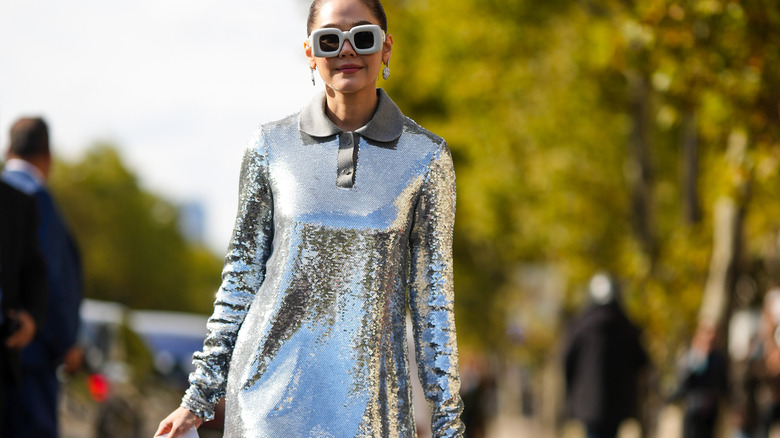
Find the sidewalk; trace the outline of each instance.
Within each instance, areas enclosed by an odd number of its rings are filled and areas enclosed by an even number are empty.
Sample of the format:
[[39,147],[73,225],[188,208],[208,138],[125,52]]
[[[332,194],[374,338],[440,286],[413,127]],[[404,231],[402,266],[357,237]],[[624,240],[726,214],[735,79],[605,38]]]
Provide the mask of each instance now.
[[[486,438],[585,438],[584,429],[577,422],[567,422],[558,433],[552,430],[544,430],[539,422],[533,419],[519,416],[499,416],[490,423],[487,430]],[[664,409],[659,417],[656,433],[648,438],[681,438],[681,431],[682,413],[677,406],[669,406]],[[628,421],[622,426],[619,433],[619,438],[641,438],[639,427],[635,422]]]

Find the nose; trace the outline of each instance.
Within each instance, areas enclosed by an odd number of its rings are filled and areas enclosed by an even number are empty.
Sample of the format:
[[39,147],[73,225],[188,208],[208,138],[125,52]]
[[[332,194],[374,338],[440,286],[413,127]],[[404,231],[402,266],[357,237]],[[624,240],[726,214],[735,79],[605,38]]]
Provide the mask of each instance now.
[[350,56],[356,57],[357,55],[349,40],[345,38],[341,49],[339,53],[339,57],[341,58],[345,57]]

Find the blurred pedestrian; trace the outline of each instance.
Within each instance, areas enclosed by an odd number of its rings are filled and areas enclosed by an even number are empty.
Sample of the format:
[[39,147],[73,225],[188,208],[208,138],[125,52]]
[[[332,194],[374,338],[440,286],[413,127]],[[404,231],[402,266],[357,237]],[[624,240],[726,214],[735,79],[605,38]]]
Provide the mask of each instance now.
[[761,310],[750,308],[744,308],[736,311],[731,317],[728,328],[729,334],[728,346],[729,360],[728,366],[730,375],[729,400],[733,414],[734,433],[732,438],[748,438],[755,437],[760,417],[759,402],[763,371],[763,348],[761,344]]
[[23,118],[16,121],[11,128],[7,161],[2,174],[2,180],[34,198],[38,209],[38,233],[40,248],[47,266],[49,307],[43,326],[32,341],[22,352],[22,373],[20,385],[9,392],[9,401],[6,408],[8,426],[4,436],[13,438],[32,436],[43,438],[58,436],[57,414],[58,382],[56,376],[56,369],[68,351],[75,343],[79,320],[79,306],[82,294],[81,266],[75,243],[46,185],[52,163],[47,125],[42,118]]
[[461,371],[462,384],[461,389],[461,394],[464,404],[464,409],[461,416],[466,429],[465,438],[482,438],[486,436],[488,423],[491,418],[495,416],[496,394],[496,383],[487,361],[480,357],[472,357],[462,362]]
[[650,363],[640,340],[640,330],[629,320],[622,307],[619,286],[615,279],[605,274],[597,274],[590,280],[589,289],[591,305],[571,324],[565,348],[565,374],[567,403],[570,414],[585,424],[588,438],[615,438],[621,424],[625,419],[638,416],[638,395],[640,372]]
[[716,424],[721,404],[727,395],[728,385],[727,359],[724,353],[716,347],[717,329],[711,324],[703,322],[698,327],[692,340],[690,348],[683,357],[681,364],[681,375],[678,388],[672,396],[671,400],[683,400],[685,411],[683,425],[683,438],[714,438]]
[[46,313],[47,297],[45,264],[39,250],[37,235],[37,211],[33,199],[0,181],[0,436],[4,436],[2,432],[7,429],[5,422],[5,408],[8,390],[19,383],[21,372],[20,351],[30,343],[41,324]]
[[763,367],[762,378],[762,383],[769,393],[767,405],[763,407],[757,434],[761,438],[768,437],[772,428],[780,422],[780,288],[774,287],[765,294],[761,320],[761,324],[759,332],[762,363]]

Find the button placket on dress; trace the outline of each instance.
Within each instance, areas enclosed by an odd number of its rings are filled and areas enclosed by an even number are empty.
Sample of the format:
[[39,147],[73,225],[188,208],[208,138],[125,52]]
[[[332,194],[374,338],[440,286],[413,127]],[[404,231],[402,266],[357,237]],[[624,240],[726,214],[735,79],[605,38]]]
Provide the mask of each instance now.
[[358,149],[357,144],[359,136],[352,132],[343,132],[339,134],[339,146],[337,162],[337,187],[350,188],[354,186],[354,182]]

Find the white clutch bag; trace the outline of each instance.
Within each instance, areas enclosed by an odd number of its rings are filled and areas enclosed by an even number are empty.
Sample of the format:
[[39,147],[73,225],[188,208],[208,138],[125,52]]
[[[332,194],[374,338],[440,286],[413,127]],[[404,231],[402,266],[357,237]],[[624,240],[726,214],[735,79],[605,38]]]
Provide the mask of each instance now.
[[[196,428],[191,428],[186,431],[181,437],[184,438],[199,438]],[[167,433],[154,438],[166,438],[170,435],[168,434]]]

